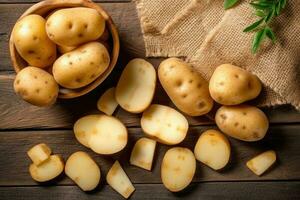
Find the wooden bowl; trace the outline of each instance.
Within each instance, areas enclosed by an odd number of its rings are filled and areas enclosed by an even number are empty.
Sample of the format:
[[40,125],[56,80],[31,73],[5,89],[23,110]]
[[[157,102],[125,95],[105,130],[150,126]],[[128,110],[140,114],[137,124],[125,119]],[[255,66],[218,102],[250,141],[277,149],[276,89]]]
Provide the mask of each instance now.
[[[110,36],[110,63],[106,71],[102,74],[94,81],[88,85],[81,88],[76,89],[72,89],[60,88],[58,98],[67,99],[78,97],[83,95],[89,92],[94,89],[102,83],[108,76],[111,72],[115,66],[119,55],[120,46],[118,33],[116,27],[111,18],[105,10],[100,6],[90,0],[46,0],[38,3],[32,6],[24,12],[22,16],[18,20],[25,16],[32,14],[37,14],[45,17],[52,11],[59,8],[80,7],[85,7],[92,8],[99,12],[104,18],[106,22],[106,29],[108,29]],[[13,41],[12,34],[11,34],[9,42],[9,46],[11,59],[14,69],[17,73],[23,68],[28,66],[25,60],[21,58],[16,49]]]

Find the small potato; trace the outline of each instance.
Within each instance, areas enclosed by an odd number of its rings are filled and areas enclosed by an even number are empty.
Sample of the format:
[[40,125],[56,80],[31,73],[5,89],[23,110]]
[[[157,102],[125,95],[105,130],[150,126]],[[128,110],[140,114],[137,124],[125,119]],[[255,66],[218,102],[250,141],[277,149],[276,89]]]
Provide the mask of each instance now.
[[141,127],[145,134],[150,137],[164,144],[170,145],[174,145],[179,143],[183,141],[187,134],[188,128],[189,127],[187,119],[180,113],[174,109],[167,106],[160,105],[156,104],[152,104],[143,114],[141,120]]
[[29,66],[21,70],[17,75],[14,82],[14,88],[15,92],[21,96],[24,100],[34,105],[39,106],[49,106],[55,103],[59,92],[59,88],[52,75],[45,71],[39,68]]
[[237,139],[245,141],[256,141],[260,140],[264,137],[267,132],[269,125],[268,119],[265,114],[261,110],[256,107],[247,105],[240,105],[236,106],[223,106],[219,108],[217,112],[215,117],[216,123],[220,130],[230,136]]
[[122,108],[127,111],[133,113],[141,113],[150,105],[153,98],[156,84],[156,72],[153,66],[148,62],[142,59],[137,58],[130,61],[126,66],[122,73],[116,88],[116,92],[115,96],[117,101]]
[[41,182],[45,182],[51,180],[55,178],[63,172],[64,167],[64,163],[62,157],[58,155],[51,155],[48,159],[38,166],[34,165],[36,164],[31,164],[29,168],[29,171],[32,178],[36,181]]
[[69,52],[75,49],[77,47],[75,46],[70,46],[72,47],[68,46],[58,46],[57,49],[58,47],[58,51],[62,54],[68,53]]
[[110,60],[109,54],[107,50],[104,45],[98,42],[91,42],[81,46],[70,52],[64,54],[55,61],[53,65],[53,73],[54,77],[58,84],[66,88],[72,89],[79,88],[85,86],[89,84],[99,77],[107,68],[109,66]]
[[216,130],[208,130],[203,133],[202,133],[197,142],[195,146],[194,153],[197,160],[201,162],[215,170],[219,170],[225,167],[227,164],[230,158],[230,144],[227,138],[220,132]]
[[105,19],[94,9],[82,7],[78,7],[74,8],[70,8],[62,9],[58,10],[49,16],[46,23],[46,30],[49,38],[57,44],[63,46],[78,46],[81,44],[88,42],[93,41],[99,38],[103,33],[105,29]]
[[108,115],[112,115],[113,113],[116,109],[118,105],[118,103],[115,98],[115,88],[110,88],[104,92],[97,102],[97,106],[98,110],[102,111],[103,112]]
[[262,88],[261,83],[257,76],[254,75],[239,67],[229,64],[223,64],[216,68],[209,82],[209,88],[210,94],[215,101],[223,105],[237,105],[249,100],[256,98],[259,94]]
[[81,151],[79,151],[74,153],[70,156],[66,162],[65,169],[65,174],[70,178],[84,191],[90,191],[96,188],[100,181],[101,173],[99,168],[95,161],[86,153]]
[[170,58],[163,61],[160,65],[158,69],[158,76],[161,84],[164,89],[172,101],[176,106],[180,110],[188,115],[193,116],[198,116],[203,115],[207,113],[212,109],[213,105],[213,100],[210,96],[208,86],[208,82],[199,74],[188,64],[181,60],[177,58]]
[[246,164],[249,169],[257,175],[259,176],[261,175],[275,163],[276,159],[276,155],[275,151],[271,150],[270,150],[263,153],[262,153],[248,161]]
[[127,199],[133,193],[135,189],[130,180],[123,169],[118,161],[115,161],[115,162],[111,168],[108,172],[106,178],[107,183],[116,191],[120,194],[125,198]]
[[16,48],[18,52],[21,56],[29,65],[41,68],[45,68],[51,65],[55,61],[56,57],[56,46],[48,37],[46,33],[45,26],[46,22],[44,18],[38,15],[29,15],[20,19],[14,26],[12,34],[14,43]]
[[169,149],[164,156],[162,161],[161,168],[161,178],[164,185],[167,189],[173,192],[178,192],[186,188],[191,182],[194,176],[196,169],[196,161],[194,155],[191,150],[187,148],[179,147],[175,147],[170,149]]
[[152,167],[152,165],[155,149],[156,145],[156,141],[146,138],[140,138],[135,144],[132,150],[130,160],[130,164],[137,166],[150,171]]
[[51,154],[51,150],[46,144],[42,143],[34,146],[29,150],[27,151],[27,155],[29,156],[33,163],[34,164],[37,166],[44,162],[45,161],[49,158]]

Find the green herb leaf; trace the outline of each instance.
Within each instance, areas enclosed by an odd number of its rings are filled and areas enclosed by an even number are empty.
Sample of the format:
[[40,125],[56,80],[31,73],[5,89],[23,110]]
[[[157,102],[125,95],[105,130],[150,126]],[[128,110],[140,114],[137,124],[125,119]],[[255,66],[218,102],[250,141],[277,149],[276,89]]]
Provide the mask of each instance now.
[[274,44],[276,40],[276,38],[274,32],[272,30],[272,28],[271,30],[268,26],[266,29],[266,33],[267,37],[271,39],[273,43]]
[[254,53],[254,55],[257,51],[261,43],[265,37],[266,35],[266,29],[262,29],[256,33],[253,40],[252,47],[252,53]]
[[270,6],[267,5],[262,5],[258,3],[251,3],[253,2],[249,3],[255,8],[260,10],[264,10]]
[[255,15],[261,17],[265,17],[266,16],[265,12],[264,12],[260,10],[256,10],[255,13]]
[[230,8],[234,6],[235,4],[236,6],[236,3],[240,0],[225,0],[224,2],[224,6],[225,10]]
[[259,20],[254,23],[243,30],[243,32],[248,32],[253,30],[259,26],[263,21],[264,19],[263,18]]
[[288,0],[282,0],[280,1],[281,3],[281,7],[282,9],[285,8],[287,1]]
[[265,22],[268,23],[271,21],[275,13],[275,4],[274,6],[273,4],[272,9],[269,13],[265,18]]
[[276,6],[276,15],[277,17],[280,13],[281,9],[281,3],[280,0]]

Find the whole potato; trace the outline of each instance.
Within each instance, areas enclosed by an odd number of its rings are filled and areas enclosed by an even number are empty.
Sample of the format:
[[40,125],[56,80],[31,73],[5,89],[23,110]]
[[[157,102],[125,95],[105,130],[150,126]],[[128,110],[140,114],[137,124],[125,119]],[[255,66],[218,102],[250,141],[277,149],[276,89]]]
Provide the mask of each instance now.
[[39,106],[47,106],[51,105],[55,102],[59,92],[59,88],[52,75],[45,71],[39,68],[29,66],[21,70],[17,75],[14,82],[14,88],[15,92],[21,96],[24,100],[34,105]]
[[55,61],[56,57],[56,46],[48,37],[46,33],[45,26],[46,22],[44,18],[38,15],[32,14],[34,15],[29,15],[24,17],[16,23],[13,29],[12,35],[15,47],[20,55],[29,65],[37,67],[44,68],[51,65]]
[[49,38],[57,44],[61,46],[77,46],[84,43],[98,39],[103,33],[105,29],[105,19],[94,9],[82,7],[75,8],[70,8],[62,9],[58,10],[49,16],[46,23],[46,30]]
[[217,125],[221,131],[234,138],[245,141],[257,141],[263,138],[268,130],[269,124],[268,120],[265,114],[261,110],[256,107],[247,105],[240,105],[236,106],[223,106],[219,108],[216,114],[215,119]]
[[237,105],[249,100],[256,98],[259,94],[262,88],[261,83],[257,76],[254,75],[239,67],[229,64],[223,64],[216,68],[209,82],[209,88],[210,94],[215,101],[223,105]]
[[158,69],[158,76],[161,84],[168,95],[177,108],[188,115],[193,116],[199,116],[208,113],[212,109],[213,105],[213,99],[209,96],[208,84],[206,80],[199,74],[189,65],[183,61],[177,58],[170,58],[163,61],[160,65]]
[[57,59],[53,65],[53,73],[54,77],[58,84],[66,88],[74,89],[75,88],[79,88],[87,85],[95,80],[100,75],[106,70],[109,65],[110,61],[109,53],[108,52],[104,45],[98,42],[90,42],[79,47],[74,50],[63,55]]

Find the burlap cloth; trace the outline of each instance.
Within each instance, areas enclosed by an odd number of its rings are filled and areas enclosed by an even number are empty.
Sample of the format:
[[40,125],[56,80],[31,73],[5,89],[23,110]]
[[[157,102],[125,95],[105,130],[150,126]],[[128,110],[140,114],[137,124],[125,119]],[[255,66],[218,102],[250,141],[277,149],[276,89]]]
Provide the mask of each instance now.
[[253,13],[253,9],[249,4],[249,0],[244,0],[237,6],[224,12],[223,5],[223,0],[135,0],[139,16],[145,44],[146,52],[146,56],[151,57],[184,57],[184,59],[192,64],[194,68],[208,80],[216,67],[225,63],[231,63],[241,67],[257,75],[264,85],[263,92],[255,102],[261,106],[269,106],[285,104],[290,104],[299,110],[300,106],[300,10],[300,4],[299,0],[288,0],[288,4],[283,13],[275,19],[272,26],[277,38],[276,44],[272,45],[270,41],[266,40],[263,44],[262,48],[254,56],[251,52],[251,45],[254,33],[242,33],[243,29],[258,19]]

